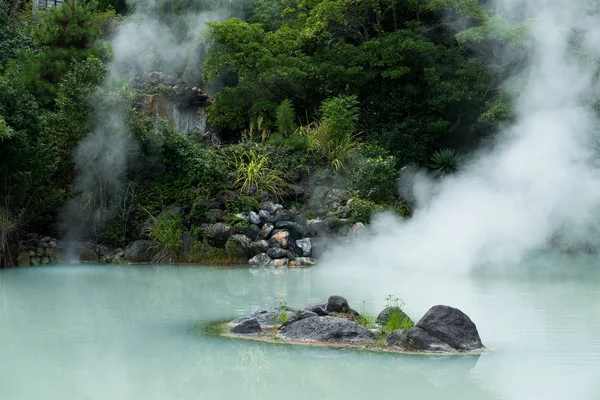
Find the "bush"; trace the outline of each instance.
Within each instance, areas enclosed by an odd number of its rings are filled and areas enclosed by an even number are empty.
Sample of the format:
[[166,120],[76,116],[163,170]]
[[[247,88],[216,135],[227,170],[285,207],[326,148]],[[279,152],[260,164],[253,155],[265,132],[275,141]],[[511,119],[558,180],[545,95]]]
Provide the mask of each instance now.
[[389,155],[381,148],[374,146],[362,146],[358,152],[355,152],[350,162],[351,168],[348,177],[348,185],[351,190],[355,190],[359,192],[360,197],[379,203],[386,203],[391,201],[395,198],[396,192],[396,181],[400,173],[396,168],[396,161],[394,157]]
[[276,122],[277,132],[285,137],[290,135],[297,129],[297,125],[295,119],[295,114],[293,106],[290,100],[286,99],[280,103],[276,110]]
[[272,168],[266,155],[260,154],[251,149],[249,152],[235,158],[235,172],[236,176],[235,185],[243,192],[249,194],[254,193],[259,190],[263,190],[272,195],[279,198],[282,196],[286,185],[282,177],[282,173],[277,169]]
[[298,133],[294,133],[287,137],[278,133],[270,136],[268,143],[272,146],[282,148],[288,150],[292,152],[304,152],[308,151],[310,147],[310,143],[309,138],[305,135]]
[[323,102],[321,106],[321,120],[301,127],[300,132],[309,137],[309,147],[313,146],[317,143],[324,149],[331,167],[337,172],[343,170],[346,160],[358,145],[356,132],[359,113],[358,102],[355,96],[339,96]]
[[154,249],[156,253],[152,262],[163,263],[171,263],[176,261],[181,254],[181,236],[184,230],[179,216],[167,211],[163,211],[156,217],[148,212],[149,218],[144,227],[143,232],[148,238],[154,242]]
[[233,213],[242,213],[252,211],[256,211],[260,208],[260,204],[258,200],[254,198],[249,196],[241,195],[234,200],[228,203],[227,206]]

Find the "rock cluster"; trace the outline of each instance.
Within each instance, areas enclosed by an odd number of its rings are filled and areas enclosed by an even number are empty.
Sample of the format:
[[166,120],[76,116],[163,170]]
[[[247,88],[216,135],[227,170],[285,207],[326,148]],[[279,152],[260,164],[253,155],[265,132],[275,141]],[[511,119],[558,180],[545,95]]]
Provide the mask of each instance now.
[[161,87],[172,89],[174,98],[180,106],[187,106],[192,104],[196,104],[206,106],[212,102],[210,96],[197,87],[193,87],[184,81],[158,71],[144,73],[140,73],[133,78],[131,84],[132,88],[148,92],[150,88],[155,90]]
[[[387,307],[378,315],[377,324],[372,325],[349,306],[348,302],[343,296],[330,296],[327,301],[311,304],[303,310],[295,309],[285,306],[259,310],[247,317],[236,319],[231,322],[230,333],[242,335],[259,335],[266,338],[270,334],[285,340],[345,343],[372,342],[371,346],[377,346],[375,339],[383,334],[387,348],[403,351],[432,352],[477,352],[485,349],[482,343],[475,325],[466,314],[455,308],[439,305],[433,307],[414,325],[399,307]],[[384,328],[393,313],[406,317],[411,327],[405,330],[397,329],[390,333]]]
[[41,237],[36,234],[28,234],[26,240],[20,241],[19,246],[18,265],[23,266],[52,264],[56,262],[58,257],[58,243],[55,238],[47,237]]
[[[234,227],[221,222],[204,226],[205,237],[215,246],[224,246],[228,254],[235,257],[249,259],[249,264],[256,266],[271,266],[282,267],[307,266],[314,265],[315,261],[312,257],[312,244],[309,235],[309,222],[303,215],[292,210],[284,209],[282,205],[271,202],[264,202],[259,209],[234,215],[241,222]],[[217,214],[216,210],[212,210],[212,214]]]

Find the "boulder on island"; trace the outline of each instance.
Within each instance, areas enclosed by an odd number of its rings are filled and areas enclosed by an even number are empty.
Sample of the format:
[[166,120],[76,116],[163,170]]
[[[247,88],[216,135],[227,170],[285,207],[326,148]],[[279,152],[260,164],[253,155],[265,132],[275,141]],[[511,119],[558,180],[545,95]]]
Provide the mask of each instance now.
[[240,334],[257,334],[262,332],[261,326],[255,318],[248,318],[250,319],[245,319],[240,322],[232,327],[230,331],[231,333]]
[[373,332],[361,325],[347,319],[328,316],[315,316],[306,318],[285,326],[278,336],[286,339],[297,340],[320,341],[366,341],[374,339],[375,336]]
[[415,326],[410,328],[405,331],[394,331],[387,339],[388,344],[405,348],[411,350],[437,352],[472,351],[482,350],[485,348],[482,343],[475,325],[468,316],[461,311],[455,308],[443,305],[438,305],[433,307],[419,320]]

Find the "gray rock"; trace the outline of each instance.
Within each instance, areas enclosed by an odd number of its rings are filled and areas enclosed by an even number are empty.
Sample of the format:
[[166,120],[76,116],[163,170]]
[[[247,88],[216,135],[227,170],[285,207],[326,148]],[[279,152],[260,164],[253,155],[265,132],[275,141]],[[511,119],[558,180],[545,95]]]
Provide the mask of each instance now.
[[456,350],[465,351],[479,350],[484,348],[477,330],[476,326],[467,315],[458,309],[443,305],[436,305],[429,310],[418,322],[415,326],[425,331],[432,336],[447,344]]
[[277,210],[283,209],[283,207],[281,204],[277,204],[272,202],[266,202],[261,204],[260,209],[269,212],[270,214],[274,214]]
[[262,253],[266,253],[269,249],[269,245],[268,241],[264,240],[257,240],[259,241],[252,242],[251,247],[255,255],[257,255]]
[[384,325],[387,324],[391,314],[395,313],[399,315],[400,322],[406,319],[410,320],[411,326],[415,323],[402,311],[400,307],[393,306],[391,307],[387,307],[383,310],[381,311],[377,317],[377,322]]
[[298,313],[296,313],[295,317],[291,320],[287,321],[286,323],[282,324],[282,326],[286,326],[303,319],[318,316],[316,313],[309,311],[304,310]]
[[[256,319],[261,326],[270,327],[276,326],[279,327],[285,322],[293,320],[300,311],[286,306],[282,307],[275,307],[264,309],[259,310],[248,317]],[[285,314],[285,317],[282,316]]]
[[275,223],[284,221],[288,221],[293,222],[295,216],[291,211],[283,209],[280,209],[273,213],[274,217],[273,218]]
[[279,259],[275,259],[272,261],[272,265],[276,267],[285,267],[289,265],[289,259],[287,258],[281,258]]
[[262,328],[258,322],[255,318],[250,318],[242,321],[230,329],[230,333],[241,334],[257,334],[262,332]]
[[308,230],[302,226],[292,221],[285,220],[279,221],[275,223],[275,229],[284,229],[289,231],[294,237],[299,238],[304,237],[308,235]]
[[270,223],[265,223],[260,230],[258,234],[258,236],[264,239],[270,238],[269,237],[271,233],[272,233],[274,229],[274,225]]
[[348,309],[350,308],[347,301],[344,297],[335,295],[329,297],[325,308],[327,312],[347,313]]
[[269,240],[269,244],[274,247],[287,248],[289,239],[289,232],[285,231],[281,231],[274,233],[270,239]]
[[398,330],[394,330],[386,339],[386,342],[387,346],[391,346],[402,347],[402,344],[405,339],[405,331],[401,329],[396,329]]
[[314,258],[308,257],[296,257],[294,261],[296,262],[298,266],[312,266],[316,265],[316,261]]
[[305,238],[296,241],[296,245],[301,251],[303,257],[310,257],[311,255],[312,248],[311,239],[309,238]]
[[241,227],[232,227],[231,230],[230,234],[232,235],[241,234],[246,236],[252,240],[256,239],[261,229],[257,226],[252,224],[247,225],[249,226]]
[[125,252],[123,249],[119,248],[117,249],[112,251],[104,255],[101,260],[107,263],[113,263],[117,264],[122,263],[125,256]]
[[353,225],[352,226],[349,233],[352,236],[360,236],[366,233],[366,229],[365,225],[361,222],[358,222]]
[[325,316],[329,314],[326,310],[327,303],[326,301],[324,302],[320,302],[308,305],[305,309],[306,311],[310,311],[315,313],[320,316]]
[[255,256],[249,260],[249,264],[255,266],[268,266],[272,264],[272,260],[266,253],[262,253]]
[[374,339],[374,333],[357,323],[346,319],[327,316],[317,316],[300,320],[284,327],[282,331],[278,336],[288,339],[299,340],[332,341],[364,341]]
[[290,252],[287,250],[277,247],[272,247],[268,249],[267,254],[270,257],[275,259],[284,258],[290,258],[291,256]]
[[235,214],[236,217],[242,219],[246,221],[250,221],[250,217],[249,214],[244,212],[245,213],[239,213]]
[[257,213],[253,211],[249,213],[249,222],[255,225],[259,225],[261,223],[261,219]]
[[439,352],[451,352],[456,351],[452,347],[435,337],[431,335],[426,331],[416,326],[405,331],[403,335],[400,335],[400,346],[410,350],[416,351]]
[[294,220],[295,223],[301,226],[304,232],[308,232],[305,234],[307,235],[309,231],[308,222],[307,218],[304,215],[296,213]]
[[351,308],[349,308],[347,312],[347,314],[348,314],[356,316],[360,316],[360,313],[357,311]]
[[260,219],[264,222],[267,223],[273,223],[273,218],[272,214],[265,210],[260,210],[258,214]]
[[225,245],[225,248],[228,255],[232,257],[245,258],[251,255],[252,251],[251,244],[251,240],[247,236],[240,234],[235,234],[228,239]]
[[230,227],[221,223],[217,223],[207,228],[206,232],[206,236],[210,239],[220,242],[226,242],[230,235],[231,231]]
[[310,237],[322,237],[327,236],[331,234],[331,230],[327,221],[325,220],[316,219],[308,221],[308,228]]

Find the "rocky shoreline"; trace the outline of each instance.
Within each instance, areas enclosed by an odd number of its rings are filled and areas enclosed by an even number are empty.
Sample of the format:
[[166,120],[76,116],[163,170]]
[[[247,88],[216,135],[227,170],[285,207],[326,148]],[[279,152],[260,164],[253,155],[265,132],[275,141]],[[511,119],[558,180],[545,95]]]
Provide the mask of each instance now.
[[259,310],[249,316],[218,323],[211,328],[219,336],[276,343],[282,343],[357,348],[369,350],[401,353],[450,354],[480,354],[488,350],[481,342],[476,326],[466,314],[455,308],[444,305],[433,306],[416,324],[396,305],[385,307],[374,320],[352,309],[345,298],[341,296],[330,296],[327,301],[309,305],[303,309],[296,309],[289,307],[284,303],[277,307]]
[[[185,231],[180,236],[181,256],[171,262],[206,264],[204,256],[208,253],[218,251],[231,264],[279,267],[306,267],[316,265],[318,256],[324,252],[331,241],[363,234],[367,229],[361,222],[353,223],[346,219],[329,217],[308,219],[294,208],[286,209],[280,204],[269,202],[263,202],[258,209],[234,214],[225,214],[220,208],[208,209],[207,214],[211,216],[212,222],[201,224],[195,234]],[[26,235],[19,243],[18,266],[46,265],[69,262],[118,264],[127,263],[163,263],[155,258],[160,248],[152,240],[143,236],[123,247],[112,248],[93,242],[73,241],[69,242],[51,237],[43,237],[34,233]]]

